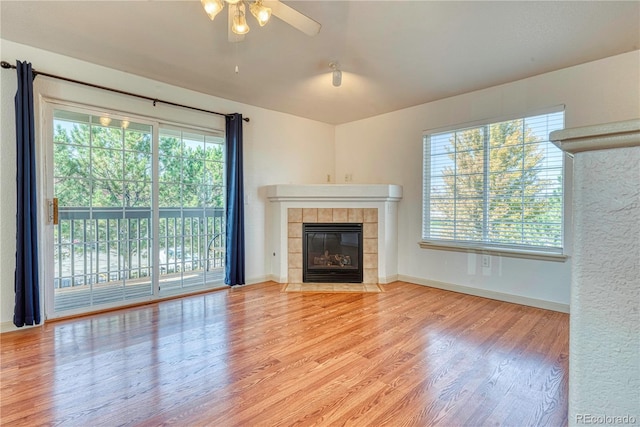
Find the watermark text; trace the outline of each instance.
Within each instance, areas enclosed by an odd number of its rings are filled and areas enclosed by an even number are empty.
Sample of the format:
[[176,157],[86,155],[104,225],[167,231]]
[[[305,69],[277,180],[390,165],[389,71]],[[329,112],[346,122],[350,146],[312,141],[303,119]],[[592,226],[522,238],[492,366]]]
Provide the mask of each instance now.
[[635,416],[627,415],[614,416],[608,415],[582,414],[576,414],[576,424],[593,425],[633,425],[637,424],[637,419]]

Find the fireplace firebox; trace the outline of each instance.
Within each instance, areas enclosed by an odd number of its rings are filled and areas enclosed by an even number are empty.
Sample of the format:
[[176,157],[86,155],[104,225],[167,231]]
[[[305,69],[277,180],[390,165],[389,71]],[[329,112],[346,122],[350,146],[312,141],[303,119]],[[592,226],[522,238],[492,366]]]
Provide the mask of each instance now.
[[363,283],[363,236],[361,223],[303,223],[303,282]]

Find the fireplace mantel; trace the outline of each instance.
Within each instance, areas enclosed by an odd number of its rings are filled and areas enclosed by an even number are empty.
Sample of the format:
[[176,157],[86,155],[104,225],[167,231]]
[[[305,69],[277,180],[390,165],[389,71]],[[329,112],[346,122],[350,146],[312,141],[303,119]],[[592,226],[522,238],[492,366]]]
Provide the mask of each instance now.
[[373,201],[390,202],[399,201],[402,197],[402,187],[398,185],[386,184],[324,184],[290,185],[275,185],[267,186],[267,196],[269,200],[273,202],[284,201],[315,201],[319,202],[334,201],[347,201],[362,202]]
[[332,221],[336,222],[336,216],[344,216],[345,220],[339,222],[362,222],[362,220],[351,220],[351,214],[362,214],[363,210],[369,212],[373,209],[376,214],[376,223],[369,222],[366,228],[377,241],[377,264],[376,268],[365,269],[365,280],[369,282],[388,283],[397,279],[397,230],[398,226],[397,206],[402,197],[402,186],[390,184],[312,184],[306,185],[282,184],[266,186],[265,193],[270,203],[267,210],[267,243],[269,258],[267,265],[271,264],[271,279],[280,283],[296,282],[297,278],[289,277],[292,270],[290,264],[295,257],[290,253],[289,243],[298,245],[296,240],[292,240],[289,234],[289,213],[301,210],[314,216],[312,222],[322,222],[318,217],[326,215],[331,210],[334,216]]

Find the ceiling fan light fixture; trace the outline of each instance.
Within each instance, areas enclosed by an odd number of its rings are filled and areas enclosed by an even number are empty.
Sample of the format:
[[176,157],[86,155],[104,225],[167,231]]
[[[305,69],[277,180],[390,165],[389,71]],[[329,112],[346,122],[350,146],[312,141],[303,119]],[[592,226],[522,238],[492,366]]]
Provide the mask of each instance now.
[[245,14],[243,10],[241,10],[245,8],[244,7],[241,2],[240,4],[236,4],[236,11],[233,18],[232,29],[233,33],[240,35],[243,35],[248,33],[250,29],[246,21]]
[[200,0],[205,12],[212,21],[224,7],[225,3],[229,5],[228,9],[227,34],[228,41],[233,43],[242,41],[245,37],[237,37],[247,34],[250,29],[246,20],[246,12],[250,11],[261,27],[266,25],[271,20],[271,16],[274,15],[286,23],[298,30],[310,36],[316,36],[319,32],[322,25],[279,0]]
[[252,4],[250,6],[250,10],[252,14],[256,19],[261,27],[265,25],[270,19],[272,10],[270,8],[263,5],[262,0],[257,0]]
[[205,11],[211,20],[213,21],[216,15],[223,9],[224,5],[223,0],[201,0],[201,4],[203,5]]

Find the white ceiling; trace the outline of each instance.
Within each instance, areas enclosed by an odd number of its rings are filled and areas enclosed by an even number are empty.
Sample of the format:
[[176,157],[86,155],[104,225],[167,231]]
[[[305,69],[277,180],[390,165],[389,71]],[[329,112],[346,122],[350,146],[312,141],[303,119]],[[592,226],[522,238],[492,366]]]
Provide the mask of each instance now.
[[[634,50],[640,49],[640,1],[570,1],[459,2],[455,1],[284,1],[323,25],[319,35],[311,38],[275,18],[262,28],[248,15],[250,32],[240,44],[227,42],[227,16],[223,12],[211,23],[198,1],[3,1],[0,12],[2,38],[216,96],[334,124],[344,123],[504,83]],[[328,63],[338,60],[343,71],[343,85],[338,88],[332,86]],[[11,63],[30,58],[0,58]]]

